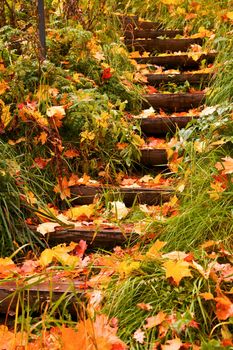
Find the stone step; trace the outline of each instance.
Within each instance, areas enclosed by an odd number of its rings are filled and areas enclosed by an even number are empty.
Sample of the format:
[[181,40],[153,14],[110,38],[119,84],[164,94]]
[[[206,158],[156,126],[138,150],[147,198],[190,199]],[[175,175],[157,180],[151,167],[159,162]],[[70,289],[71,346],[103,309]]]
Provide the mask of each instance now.
[[122,200],[128,208],[129,207],[136,203],[152,205],[156,205],[169,200],[170,197],[173,192],[172,187],[165,187],[159,186],[152,188],[148,188],[138,187],[140,188],[120,187],[116,188],[109,186],[92,186],[80,185],[71,187],[72,197],[78,197],[71,202],[79,205],[92,204],[96,195],[104,195],[104,193],[107,193],[108,199],[111,201]]
[[156,38],[154,39],[139,39],[133,40],[127,39],[126,38],[125,43],[127,47],[130,51],[138,51],[142,53],[145,51],[150,52],[175,52],[179,51],[183,52],[187,51],[190,47],[190,46],[194,44],[201,45],[203,44],[203,39],[201,38],[191,38],[169,39],[162,39]]
[[151,30],[136,29],[134,30],[128,30],[124,32],[124,37],[127,39],[134,39],[132,40],[139,38],[151,39],[160,37],[164,37],[173,38],[178,35],[183,35],[183,30],[166,30],[162,29],[154,30],[155,29]]
[[192,108],[195,108],[200,106],[204,103],[205,99],[205,92],[199,92],[197,93],[174,93],[164,94],[160,93],[150,94],[144,94],[143,97],[144,100],[142,104],[144,109],[148,108],[152,106],[156,110],[162,109],[162,110],[170,112],[175,112],[186,111]]

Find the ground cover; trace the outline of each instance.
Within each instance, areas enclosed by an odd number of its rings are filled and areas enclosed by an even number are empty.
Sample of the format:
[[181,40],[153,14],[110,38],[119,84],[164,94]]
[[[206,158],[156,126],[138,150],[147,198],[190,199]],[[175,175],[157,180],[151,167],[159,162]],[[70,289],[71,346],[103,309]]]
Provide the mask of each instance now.
[[[137,1],[113,4],[109,2],[64,2],[63,7],[55,2],[47,2],[47,59],[43,60],[37,38],[35,6],[18,2],[14,5],[6,2],[0,32],[0,92],[1,122],[0,203],[1,244],[0,275],[0,311],[6,313],[6,319],[0,327],[0,348],[5,349],[119,349],[195,349],[233,349],[232,252],[232,181],[233,165],[232,142],[232,5],[230,1],[217,1],[214,6],[211,1],[162,1],[148,2],[144,8]],[[113,11],[128,11],[162,22],[163,27],[185,29],[184,37],[203,39],[206,43],[204,48],[193,46],[186,55],[195,63],[207,53],[218,53],[213,69],[214,77],[206,91],[206,102],[209,107],[170,113],[153,109],[141,110],[142,94],[173,93],[187,92],[195,95],[196,91],[189,83],[154,86],[148,86],[146,76],[150,72],[176,75],[184,72],[142,64],[137,59],[148,59],[149,53],[129,53],[120,38],[124,35],[120,27],[119,17],[112,15]],[[131,209],[106,191],[91,204],[76,205],[72,193],[73,186],[88,185],[94,187],[98,185],[135,189],[169,185],[173,188],[170,198],[155,205],[142,204],[136,200]],[[185,116],[196,116],[186,129],[171,130],[165,138],[150,137],[146,139],[140,126],[141,118],[158,119],[164,119]],[[162,176],[143,168],[143,175],[138,168],[143,150],[164,150],[168,164]],[[124,248],[117,246],[111,251],[96,251],[92,245],[101,228],[111,230],[118,229],[126,243]],[[92,232],[88,244],[83,240],[50,247],[49,235],[62,230],[91,228]],[[208,64],[203,58],[199,72],[209,72]],[[43,288],[49,291],[49,297],[42,297]],[[129,232],[137,235],[132,240],[126,236]],[[31,302],[32,288],[35,293]]]

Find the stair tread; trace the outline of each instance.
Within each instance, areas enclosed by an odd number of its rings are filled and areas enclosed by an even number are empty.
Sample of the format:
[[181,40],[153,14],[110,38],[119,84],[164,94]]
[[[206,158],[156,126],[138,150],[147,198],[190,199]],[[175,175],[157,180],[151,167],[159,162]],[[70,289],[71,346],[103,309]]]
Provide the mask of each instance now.
[[126,30],[124,33],[124,37],[128,39],[135,38],[156,38],[162,36],[170,37],[171,38],[176,36],[177,35],[182,35],[184,31],[180,30],[175,30],[157,29],[148,29],[150,30],[142,29],[136,29],[134,30]]

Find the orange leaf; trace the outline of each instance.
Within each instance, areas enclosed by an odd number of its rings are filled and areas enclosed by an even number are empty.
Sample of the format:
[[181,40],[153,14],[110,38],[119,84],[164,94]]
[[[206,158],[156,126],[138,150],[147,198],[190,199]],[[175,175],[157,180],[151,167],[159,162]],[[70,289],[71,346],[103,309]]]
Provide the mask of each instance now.
[[79,152],[77,150],[73,149],[70,149],[64,152],[64,156],[67,158],[73,158],[79,156]]
[[206,300],[213,300],[214,298],[213,294],[208,292],[203,292],[205,293],[200,293],[200,296]]
[[65,177],[60,180],[60,182],[58,179],[58,183],[54,188],[54,192],[56,193],[60,193],[60,196],[62,200],[66,198],[71,196],[71,193],[69,187],[68,181],[66,177]]
[[146,329],[149,329],[157,326],[161,324],[166,318],[166,314],[164,312],[160,311],[156,316],[153,316],[146,319],[147,323],[145,326]]
[[176,339],[168,340],[165,345],[161,345],[161,349],[164,350],[178,350],[180,349],[182,345],[182,341],[178,338],[174,338]]
[[216,314],[219,320],[225,320],[230,317],[233,317],[233,303],[225,296],[221,296],[223,297],[216,297],[215,300],[217,302],[216,305]]
[[219,170],[222,170],[222,174],[229,174],[233,173],[233,158],[232,158],[228,156],[224,158],[222,158],[223,162],[221,164],[220,162],[216,163],[215,167]]
[[47,133],[43,131],[43,133],[42,131],[39,137],[38,138],[38,142],[39,140],[42,144],[43,145],[46,143],[48,135]]
[[192,277],[192,275],[189,269],[190,265],[189,263],[183,260],[178,260],[176,261],[172,260],[168,260],[170,261],[166,261],[163,265],[166,271],[166,278],[172,278],[176,284],[177,285],[179,285],[180,282],[183,277]]
[[143,310],[144,310],[148,311],[152,309],[152,306],[150,304],[142,303],[138,303],[137,306],[138,307]]
[[168,243],[157,240],[150,248],[146,254],[146,258],[147,257],[150,259],[158,259],[161,255],[160,250]]

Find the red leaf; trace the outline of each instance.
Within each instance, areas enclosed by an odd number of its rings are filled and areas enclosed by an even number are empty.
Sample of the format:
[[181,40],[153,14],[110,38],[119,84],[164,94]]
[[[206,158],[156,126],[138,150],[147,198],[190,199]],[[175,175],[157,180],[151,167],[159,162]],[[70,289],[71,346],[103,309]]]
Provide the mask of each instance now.
[[36,164],[40,169],[44,169],[50,161],[52,159],[50,158],[46,159],[38,157],[39,158],[35,158],[34,161]]
[[153,94],[158,92],[158,90],[154,87],[149,85],[149,87],[148,85],[146,89],[148,94]]
[[73,255],[78,256],[82,258],[87,248],[87,244],[86,241],[82,240],[80,240],[79,245],[78,243],[72,252]]
[[107,80],[111,78],[112,76],[111,72],[111,68],[107,68],[103,70],[102,75],[102,80]]

